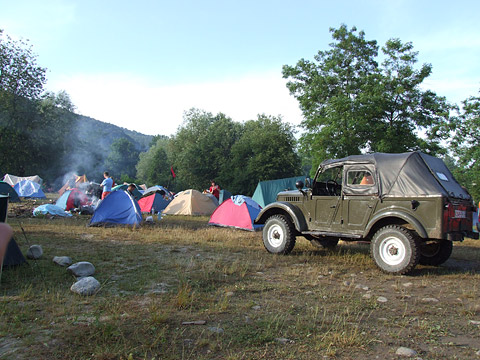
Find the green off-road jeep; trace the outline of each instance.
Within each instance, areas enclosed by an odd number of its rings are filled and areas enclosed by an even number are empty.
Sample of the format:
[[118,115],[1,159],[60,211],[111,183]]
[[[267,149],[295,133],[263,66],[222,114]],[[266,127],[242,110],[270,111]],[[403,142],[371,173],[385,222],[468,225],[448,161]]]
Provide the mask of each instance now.
[[264,224],[263,235],[264,247],[271,253],[288,254],[294,247],[297,236],[303,236],[315,245],[328,248],[335,247],[340,239],[347,241],[370,241],[371,255],[379,268],[388,273],[405,274],[413,270],[418,263],[426,265],[440,265],[451,256],[453,241],[461,241],[466,237],[478,239],[478,233],[472,232],[472,216],[476,210],[471,196],[455,179],[442,160],[419,152],[410,152],[399,154],[379,153],[351,156],[342,159],[325,161],[321,163],[311,184],[307,181],[306,187],[301,181],[297,182],[298,190],[281,192],[277,196],[277,201],[266,206],[255,220],[255,224]]

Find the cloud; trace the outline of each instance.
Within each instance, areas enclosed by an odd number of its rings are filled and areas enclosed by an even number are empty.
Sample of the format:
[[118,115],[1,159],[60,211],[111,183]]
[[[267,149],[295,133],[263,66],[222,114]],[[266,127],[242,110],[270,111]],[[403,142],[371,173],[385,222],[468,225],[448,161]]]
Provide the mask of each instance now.
[[295,125],[300,123],[302,115],[297,102],[289,93],[280,74],[272,73],[244,76],[221,81],[162,86],[157,86],[144,78],[122,74],[77,75],[49,81],[49,88],[54,91],[64,90],[70,95],[80,114],[140,132],[153,135],[159,134],[168,135],[174,134],[183,121],[183,113],[193,107],[217,114],[221,112],[237,121],[256,119],[257,114],[281,115],[285,121]]

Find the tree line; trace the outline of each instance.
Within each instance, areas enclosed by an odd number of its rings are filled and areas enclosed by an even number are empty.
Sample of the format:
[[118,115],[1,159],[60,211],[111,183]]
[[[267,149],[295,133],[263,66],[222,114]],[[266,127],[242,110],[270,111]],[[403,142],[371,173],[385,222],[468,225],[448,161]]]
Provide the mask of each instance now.
[[[119,137],[111,143],[106,158],[96,160],[98,165],[111,172],[120,181],[165,185],[174,190],[189,188],[204,189],[212,179],[231,192],[251,195],[258,181],[301,175],[312,174],[322,160],[369,152],[401,152],[418,150],[444,158],[459,181],[479,200],[480,188],[478,183],[480,151],[479,147],[480,97],[472,96],[462,102],[461,106],[448,102],[446,98],[424,89],[422,85],[432,72],[431,64],[418,65],[418,54],[410,42],[405,43],[398,39],[390,39],[381,48],[375,40],[368,40],[363,31],[343,25],[336,29],[330,29],[333,40],[328,49],[319,51],[311,60],[300,59],[295,65],[284,65],[282,71],[290,92],[298,101],[303,114],[299,139],[295,137],[296,129],[278,117],[262,114],[251,120],[237,123],[223,113],[213,114],[196,108],[185,111],[183,123],[172,137],[160,135],[153,137],[148,150],[140,148],[129,137]],[[76,147],[61,136],[76,118],[75,108],[66,92],[55,94],[44,91],[46,69],[36,64],[36,57],[28,43],[11,39],[0,31],[0,149],[2,153],[0,171],[22,175],[30,171],[50,178],[61,173],[66,157]]]

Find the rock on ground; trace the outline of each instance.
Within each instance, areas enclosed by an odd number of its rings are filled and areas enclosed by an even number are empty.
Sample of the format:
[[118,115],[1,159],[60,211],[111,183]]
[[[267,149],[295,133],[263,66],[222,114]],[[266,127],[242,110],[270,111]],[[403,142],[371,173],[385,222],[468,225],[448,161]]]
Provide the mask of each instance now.
[[53,258],[53,262],[58,265],[63,266],[67,266],[71,265],[73,261],[72,260],[70,257],[66,256],[56,256]]
[[396,351],[396,355],[398,355],[408,357],[412,357],[417,355],[417,352],[414,350],[409,348],[403,347],[399,347]]
[[100,283],[93,277],[89,276],[90,277],[85,277],[76,282],[71,286],[70,290],[73,292],[83,296],[88,296],[93,295],[98,291],[100,287]]
[[82,261],[84,262],[79,262],[72,265],[67,268],[67,270],[77,277],[85,277],[92,276],[95,272],[95,267],[90,262]]
[[31,245],[27,251],[27,255],[26,253],[27,258],[32,259],[39,259],[41,258],[43,254],[43,250],[41,245]]

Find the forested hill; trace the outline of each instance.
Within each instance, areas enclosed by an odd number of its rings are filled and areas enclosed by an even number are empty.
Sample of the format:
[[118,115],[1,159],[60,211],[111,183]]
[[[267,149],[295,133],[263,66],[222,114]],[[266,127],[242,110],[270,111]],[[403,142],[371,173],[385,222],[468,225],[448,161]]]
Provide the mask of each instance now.
[[76,138],[82,141],[88,146],[96,147],[100,145],[105,151],[109,151],[111,144],[116,140],[120,138],[124,138],[132,142],[137,150],[142,152],[148,150],[153,137],[150,135],[146,135],[136,131],[131,130],[97,120],[87,116],[77,115],[74,126],[76,134],[75,133]]

